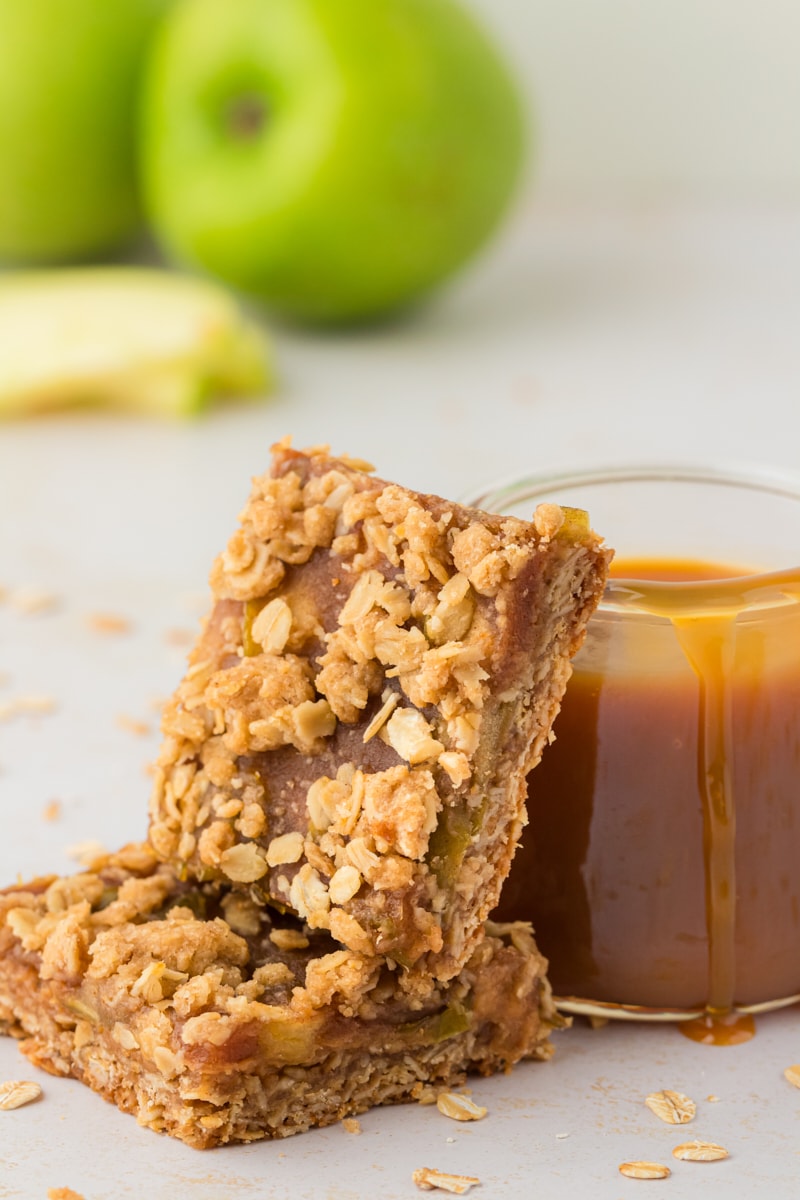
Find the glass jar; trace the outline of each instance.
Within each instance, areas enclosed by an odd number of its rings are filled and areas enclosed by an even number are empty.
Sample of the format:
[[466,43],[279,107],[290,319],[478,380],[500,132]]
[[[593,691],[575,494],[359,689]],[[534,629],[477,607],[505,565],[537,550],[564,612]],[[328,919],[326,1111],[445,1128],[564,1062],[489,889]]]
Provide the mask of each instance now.
[[611,578],[575,666],[555,728],[556,740],[529,779],[529,820],[496,916],[532,921],[563,1009],[658,1020],[775,1007],[800,1000],[800,566],[800,482],[779,477],[677,467],[626,468],[524,480],[487,489],[468,502],[491,511],[527,516],[542,501],[587,508],[593,525],[617,551]]

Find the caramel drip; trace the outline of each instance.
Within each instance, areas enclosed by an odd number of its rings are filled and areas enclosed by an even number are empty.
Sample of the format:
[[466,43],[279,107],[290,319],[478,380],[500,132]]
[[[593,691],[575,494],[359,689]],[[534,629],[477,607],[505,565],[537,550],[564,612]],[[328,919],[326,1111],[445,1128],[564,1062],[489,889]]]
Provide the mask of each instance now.
[[736,958],[735,953],[736,886],[735,855],[736,812],[731,770],[733,731],[730,681],[735,647],[735,616],[686,618],[672,618],[679,643],[699,680],[698,745],[697,778],[703,811],[706,911],[709,952],[709,986],[707,1009],[712,1016],[730,1013],[734,1003]]

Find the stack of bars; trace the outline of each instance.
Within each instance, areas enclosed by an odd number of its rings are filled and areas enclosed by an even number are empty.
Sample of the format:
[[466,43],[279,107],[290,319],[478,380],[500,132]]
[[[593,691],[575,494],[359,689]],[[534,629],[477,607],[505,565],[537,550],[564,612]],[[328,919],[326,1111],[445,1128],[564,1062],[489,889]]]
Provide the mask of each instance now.
[[495,925],[490,919],[525,820],[526,777],[547,744],[575,653],[601,594],[610,557],[580,512],[543,504],[529,522],[472,510],[376,480],[367,463],[275,446],[271,474],[255,480],[238,528],[211,571],[214,601],[183,680],[165,710],[147,842],[98,859],[82,875],[39,879],[0,893],[0,1020],[33,1063],[55,1074],[75,1076],[148,1126],[198,1147],[284,1136],[386,1104],[418,1098],[461,1083],[467,1070],[489,1073],[550,1054],[549,1032],[559,1023],[545,977],[546,966],[526,925]]

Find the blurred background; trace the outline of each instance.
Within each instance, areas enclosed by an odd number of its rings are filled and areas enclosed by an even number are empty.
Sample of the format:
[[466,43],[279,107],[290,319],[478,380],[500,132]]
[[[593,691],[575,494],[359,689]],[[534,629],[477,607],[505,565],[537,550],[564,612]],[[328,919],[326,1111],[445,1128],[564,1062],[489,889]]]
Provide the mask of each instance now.
[[[289,431],[300,441],[327,440],[376,460],[381,469],[432,489],[460,493],[479,480],[599,461],[656,457],[748,461],[789,469],[795,465],[794,440],[775,431],[794,427],[800,354],[796,335],[800,305],[800,13],[789,0],[651,0],[578,0],[568,5],[542,0],[461,0],[493,40],[516,81],[525,115],[527,151],[521,174],[508,165],[502,186],[512,202],[490,202],[492,236],[453,250],[430,293],[386,322],[332,329],[282,319],[280,304],[249,308],[271,341],[275,380],[268,406],[213,409],[198,428],[159,428],[118,416],[112,432],[101,415],[52,416],[30,428],[18,419],[0,429],[12,465],[19,445],[47,454],[47,447],[130,430],[130,437],[156,455],[209,454],[231,487],[263,463],[267,442]],[[182,138],[172,130],[148,158],[157,229],[133,256],[134,263],[193,258],[214,275],[229,251],[217,249],[197,213],[206,198],[202,188],[177,184],[189,156],[173,167]],[[177,106],[168,86],[188,59],[177,39],[145,141],[157,142]],[[341,279],[358,273],[340,226],[319,241],[340,250],[335,269]],[[384,235],[380,244],[398,258],[411,258],[415,219],[410,208],[403,236]],[[242,217],[238,259],[249,260],[261,234]],[[46,356],[44,325],[35,321],[30,359]],[[246,260],[224,277],[250,292]],[[437,228],[425,233],[431,246],[446,239],[447,210]],[[139,0],[142,9],[170,11],[167,0]],[[244,186],[230,187],[233,226]],[[387,39],[382,46],[389,71],[395,53]],[[215,9],[220,42],[228,21]],[[111,258],[132,260],[127,250],[111,250]],[[41,71],[42,94],[53,86]]]
[[800,75],[796,66],[800,40],[800,10],[791,0],[649,0],[574,0],[569,5],[543,0],[469,0],[472,7],[495,32],[523,82],[528,102],[538,113],[539,144],[536,189],[541,202],[591,204],[762,202],[772,206],[800,200]]

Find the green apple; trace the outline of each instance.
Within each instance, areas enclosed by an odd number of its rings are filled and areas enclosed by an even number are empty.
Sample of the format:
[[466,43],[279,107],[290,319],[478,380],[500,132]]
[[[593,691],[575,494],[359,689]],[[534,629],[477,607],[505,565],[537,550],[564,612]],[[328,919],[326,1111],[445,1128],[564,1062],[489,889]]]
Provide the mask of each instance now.
[[207,282],[152,269],[103,267],[0,275],[0,418],[25,415],[48,409],[93,404],[170,416],[190,416],[201,410],[213,394],[264,393],[271,379],[270,355],[263,334],[245,318],[228,291]]
[[131,237],[142,220],[136,180],[135,123],[143,56],[155,25],[172,0],[0,0],[0,259],[36,263],[75,260],[107,252]]
[[146,203],[163,245],[178,259],[202,267],[287,314],[314,321],[352,321],[398,307],[439,282],[471,255],[495,227],[511,195],[523,154],[523,130],[517,93],[502,62],[472,18],[452,0],[225,0],[182,0],[161,25],[143,88],[142,162]]

